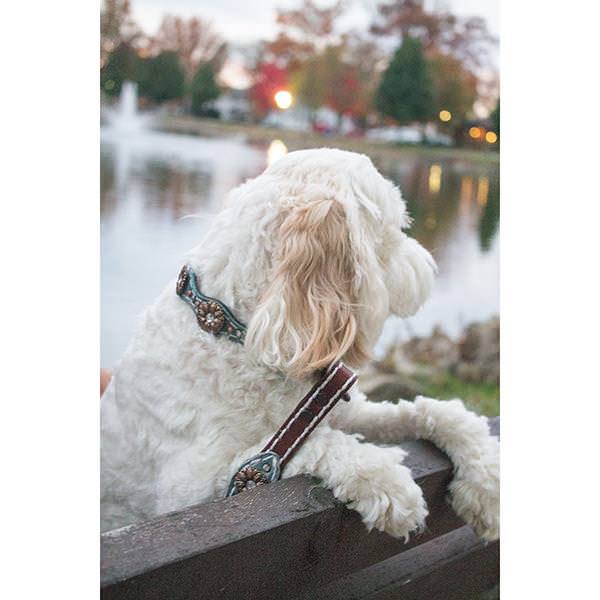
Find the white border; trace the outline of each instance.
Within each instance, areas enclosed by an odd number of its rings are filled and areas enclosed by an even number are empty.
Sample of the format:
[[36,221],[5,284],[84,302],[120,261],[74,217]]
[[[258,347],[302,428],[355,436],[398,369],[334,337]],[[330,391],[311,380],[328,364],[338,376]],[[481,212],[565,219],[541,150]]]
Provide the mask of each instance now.
[[2,122],[2,216],[0,220],[0,271],[3,283],[0,329],[3,353],[0,452],[2,459],[2,537],[4,552],[2,595],[6,598],[98,598],[99,581],[99,211],[99,84],[99,3],[66,1],[56,3],[32,2],[10,3],[3,7],[3,31],[0,41],[2,84],[0,95]]
[[[502,3],[501,57],[502,95],[502,594],[507,600],[595,597],[597,556],[598,406],[598,264],[598,66],[597,6],[594,2],[520,3]],[[0,328],[3,351],[1,433],[3,541],[6,548],[3,588],[5,597],[98,598],[98,346],[99,292],[98,213],[98,3],[67,1],[59,3],[11,3],[2,14],[6,26],[0,40],[3,84],[1,93],[3,158],[0,270],[4,282]]]
[[599,224],[598,157],[598,23],[596,3],[572,2],[567,4],[505,1],[501,7],[502,30],[501,35],[501,171],[502,175],[501,204],[501,374],[502,453],[501,590],[506,600],[596,597],[599,592],[596,580],[598,526],[597,511],[599,411],[600,395],[596,381],[600,360],[598,348],[598,249]]

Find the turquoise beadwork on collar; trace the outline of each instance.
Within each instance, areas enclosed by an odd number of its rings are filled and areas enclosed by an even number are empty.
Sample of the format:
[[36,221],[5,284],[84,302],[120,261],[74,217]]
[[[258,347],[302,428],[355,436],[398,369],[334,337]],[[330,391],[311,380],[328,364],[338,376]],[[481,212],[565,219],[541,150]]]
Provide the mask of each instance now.
[[193,308],[199,325],[204,331],[211,333],[217,337],[224,336],[236,343],[243,344],[246,332],[246,326],[236,319],[228,307],[217,299],[206,296],[200,291],[196,275],[189,265],[185,265],[181,270],[177,280],[176,293]]

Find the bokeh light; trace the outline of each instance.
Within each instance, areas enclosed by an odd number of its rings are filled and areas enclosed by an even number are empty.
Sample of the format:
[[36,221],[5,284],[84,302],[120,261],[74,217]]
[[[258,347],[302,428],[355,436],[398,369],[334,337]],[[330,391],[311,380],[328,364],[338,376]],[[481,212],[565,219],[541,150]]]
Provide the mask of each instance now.
[[447,122],[451,120],[452,116],[451,112],[447,110],[441,110],[439,113],[439,119],[443,122]]
[[274,96],[274,100],[278,108],[283,110],[287,109],[291,106],[293,99],[292,95],[289,91],[285,90],[281,90],[276,92]]
[[481,137],[482,133],[481,129],[478,127],[472,126],[469,130],[469,134],[473,139],[477,139]]
[[488,131],[485,135],[485,139],[488,143],[493,144],[497,141],[497,135],[496,133],[492,131]]

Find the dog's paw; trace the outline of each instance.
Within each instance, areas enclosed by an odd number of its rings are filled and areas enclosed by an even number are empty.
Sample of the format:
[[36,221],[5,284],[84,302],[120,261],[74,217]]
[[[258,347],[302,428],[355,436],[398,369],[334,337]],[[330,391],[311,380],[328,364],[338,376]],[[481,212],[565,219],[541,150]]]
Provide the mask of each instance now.
[[454,510],[465,522],[472,526],[478,535],[484,540],[493,541],[499,539],[499,507],[500,501],[499,478],[499,465],[498,444],[496,439],[494,444],[490,444],[489,450],[476,462],[459,470],[449,487],[451,503]]
[[455,476],[449,488],[451,503],[456,513],[475,529],[479,536],[487,540],[499,539],[499,444],[498,439],[490,435],[487,418],[478,415],[466,409],[461,400],[441,401],[419,396],[415,401],[417,417],[417,436],[430,440],[447,454],[454,464]]
[[333,489],[335,497],[348,503],[348,507],[358,512],[369,531],[374,528],[398,538],[408,540],[409,534],[423,529],[428,512],[421,488],[415,483],[408,468],[400,464],[391,448],[376,448],[382,455],[378,459],[358,466],[354,477]]

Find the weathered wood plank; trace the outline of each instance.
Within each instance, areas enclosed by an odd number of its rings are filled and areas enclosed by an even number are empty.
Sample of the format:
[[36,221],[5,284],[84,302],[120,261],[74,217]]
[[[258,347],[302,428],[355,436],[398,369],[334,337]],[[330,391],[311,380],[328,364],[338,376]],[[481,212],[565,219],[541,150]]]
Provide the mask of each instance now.
[[462,600],[474,598],[480,593],[490,589],[499,581],[499,542],[486,544],[478,539],[470,527],[464,526],[458,529],[321,588],[299,596],[295,600]]
[[[445,496],[452,469],[449,460],[429,443],[419,441],[402,444],[409,452],[406,462],[424,491],[430,512],[426,531],[405,544],[379,532],[367,533],[357,514],[337,502],[329,491],[320,487],[309,477],[297,477],[258,488],[251,493],[216,502],[194,506],[150,521],[103,534],[101,541],[101,574],[102,596],[105,600],[138,598],[201,599],[233,598],[243,592],[244,597],[261,598],[289,597],[291,589],[297,591],[320,587],[347,575],[408,550],[455,529],[463,524],[447,505]],[[497,419],[493,427],[500,427]]]

